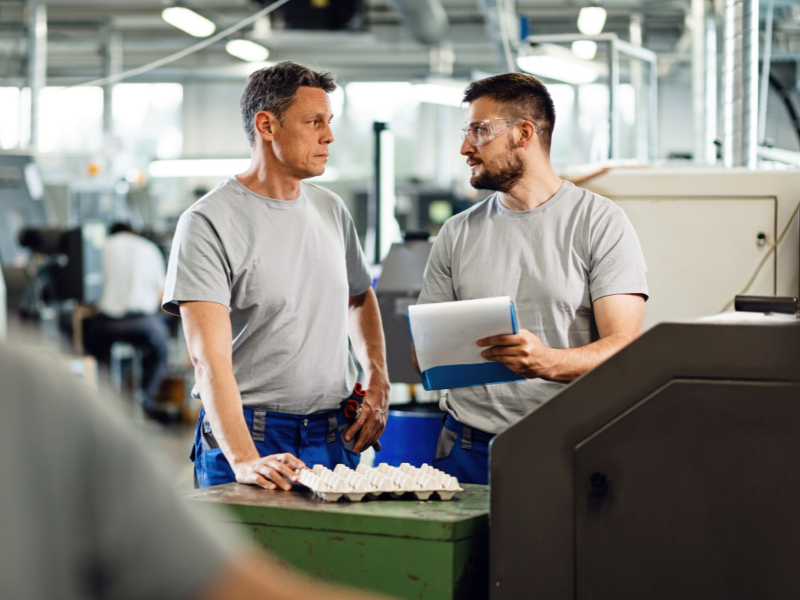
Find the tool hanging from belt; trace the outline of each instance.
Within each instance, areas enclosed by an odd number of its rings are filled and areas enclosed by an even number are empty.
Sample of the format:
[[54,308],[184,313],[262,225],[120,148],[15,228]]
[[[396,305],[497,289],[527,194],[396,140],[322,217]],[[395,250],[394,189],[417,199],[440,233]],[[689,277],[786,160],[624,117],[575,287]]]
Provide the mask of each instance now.
[[[367,391],[362,387],[361,383],[356,383],[353,393],[342,402],[343,413],[348,422],[348,426],[353,424],[359,418],[363,408],[363,402],[366,396]],[[380,441],[376,440],[372,445],[376,452],[380,452],[382,447]],[[354,444],[355,440],[350,440]]]

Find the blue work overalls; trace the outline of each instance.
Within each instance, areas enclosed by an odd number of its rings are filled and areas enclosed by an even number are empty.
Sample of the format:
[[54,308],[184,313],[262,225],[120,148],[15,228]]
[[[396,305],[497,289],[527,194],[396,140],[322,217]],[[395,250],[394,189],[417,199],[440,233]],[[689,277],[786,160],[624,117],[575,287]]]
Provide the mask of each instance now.
[[442,426],[438,440],[435,458],[432,462],[432,466],[457,478],[460,483],[467,483],[487,485],[489,477],[489,444],[494,435],[461,423],[448,413],[443,419]]
[[[349,442],[343,442],[344,435],[351,425],[345,418],[341,409],[304,415],[296,415],[245,408],[244,414],[247,425],[260,456],[282,453],[292,453],[310,467],[320,463],[331,469],[340,463],[354,469],[360,461],[360,455],[352,451],[357,435]],[[195,486],[200,488],[235,482],[235,476],[227,460],[219,447],[203,409],[200,410],[191,457],[195,465]]]

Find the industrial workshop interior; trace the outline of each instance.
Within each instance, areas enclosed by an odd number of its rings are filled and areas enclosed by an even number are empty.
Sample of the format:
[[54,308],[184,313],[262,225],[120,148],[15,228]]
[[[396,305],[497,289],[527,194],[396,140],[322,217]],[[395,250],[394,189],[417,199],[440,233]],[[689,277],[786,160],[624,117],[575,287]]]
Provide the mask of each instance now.
[[4,600],[228,600],[246,599],[588,600],[797,599],[800,595],[800,126],[800,0],[0,0],[0,453],[0,597]]

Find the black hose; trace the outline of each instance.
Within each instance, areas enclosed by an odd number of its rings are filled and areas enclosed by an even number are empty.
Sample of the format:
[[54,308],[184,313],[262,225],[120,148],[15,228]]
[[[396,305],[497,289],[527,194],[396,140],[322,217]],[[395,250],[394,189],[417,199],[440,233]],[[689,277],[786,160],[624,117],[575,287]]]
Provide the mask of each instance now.
[[788,91],[781,81],[774,76],[774,74],[770,73],[769,78],[769,82],[778,94],[783,102],[785,107],[794,126],[798,139],[798,143],[800,143],[800,118]]

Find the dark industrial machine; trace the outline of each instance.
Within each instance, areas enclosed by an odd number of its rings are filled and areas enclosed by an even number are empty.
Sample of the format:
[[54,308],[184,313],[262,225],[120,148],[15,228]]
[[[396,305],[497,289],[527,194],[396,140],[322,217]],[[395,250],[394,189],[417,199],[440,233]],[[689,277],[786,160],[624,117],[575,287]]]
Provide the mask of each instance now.
[[413,368],[410,358],[411,339],[406,315],[408,307],[416,303],[423,286],[425,268],[433,244],[427,240],[429,236],[425,233],[417,236],[406,234],[405,242],[393,244],[383,263],[381,275],[375,289],[379,304],[386,342],[387,354],[387,364],[392,382],[405,383],[421,383],[420,375]]
[[27,227],[44,227],[46,223],[45,212],[42,202],[43,187],[37,167],[30,156],[22,155],[0,154],[0,261],[3,267],[20,266],[20,262],[24,263],[30,251],[19,243],[18,236],[21,230]]
[[41,287],[41,294],[45,296],[36,300],[45,302],[71,300],[89,304],[97,302],[102,292],[102,247],[105,241],[106,233],[105,223],[100,222],[85,222],[81,226],[67,230],[57,229],[26,229],[19,233],[19,244],[46,258],[39,268],[31,283],[31,291]]
[[800,476],[800,323],[789,317],[751,317],[758,324],[666,323],[655,326],[635,342],[586,375],[494,440],[491,449],[490,599],[498,600],[526,598],[615,600],[717,598],[798,598],[800,590],[796,564],[800,563]]

